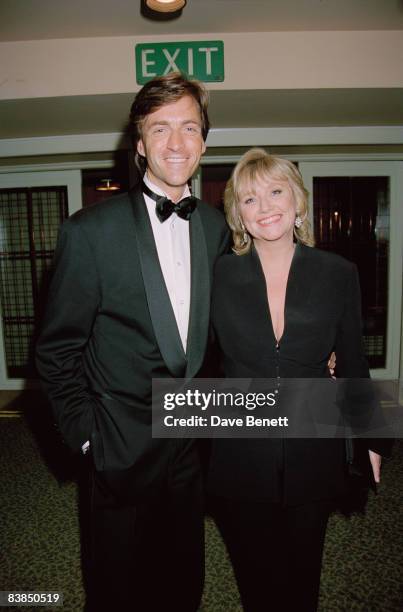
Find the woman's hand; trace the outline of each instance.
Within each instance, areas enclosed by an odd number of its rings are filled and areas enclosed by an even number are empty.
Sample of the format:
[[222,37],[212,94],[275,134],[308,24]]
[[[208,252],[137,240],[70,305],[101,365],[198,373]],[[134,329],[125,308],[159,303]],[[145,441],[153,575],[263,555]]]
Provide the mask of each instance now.
[[369,457],[375,482],[375,483],[379,483],[380,481],[380,474],[381,468],[382,456],[378,454],[373,451],[369,450]]
[[332,378],[336,378],[334,375],[336,364],[336,357],[335,352],[332,352],[331,354],[327,365],[328,365],[329,372]]

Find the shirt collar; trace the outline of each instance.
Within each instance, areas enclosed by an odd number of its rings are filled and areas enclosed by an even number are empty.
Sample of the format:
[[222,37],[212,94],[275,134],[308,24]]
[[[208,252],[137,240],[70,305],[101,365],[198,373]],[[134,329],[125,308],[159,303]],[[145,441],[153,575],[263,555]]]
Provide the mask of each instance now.
[[[153,191],[157,194],[162,196],[169,197],[162,189],[151,181],[148,176],[147,172],[143,175],[143,180],[146,185]],[[180,199],[184,199],[183,198],[191,195],[191,193],[188,185],[186,184],[182,195]]]

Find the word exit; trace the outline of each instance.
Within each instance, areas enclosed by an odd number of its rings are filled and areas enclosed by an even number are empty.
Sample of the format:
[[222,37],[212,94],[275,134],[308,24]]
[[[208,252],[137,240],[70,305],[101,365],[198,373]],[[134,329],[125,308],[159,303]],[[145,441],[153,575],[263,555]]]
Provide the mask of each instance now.
[[224,81],[224,41],[198,41],[196,42],[185,42],[153,43],[137,44],[135,48],[136,66],[136,78],[137,84],[142,85],[156,76],[162,76],[174,71],[179,71],[193,78],[205,82]]

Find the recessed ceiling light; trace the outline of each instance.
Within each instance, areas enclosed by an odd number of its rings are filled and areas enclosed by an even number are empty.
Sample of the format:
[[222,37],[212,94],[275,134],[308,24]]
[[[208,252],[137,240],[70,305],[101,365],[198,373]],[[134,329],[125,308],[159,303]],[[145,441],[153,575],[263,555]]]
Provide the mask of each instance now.
[[173,12],[181,9],[186,5],[186,0],[146,0],[146,4],[151,10],[159,12]]

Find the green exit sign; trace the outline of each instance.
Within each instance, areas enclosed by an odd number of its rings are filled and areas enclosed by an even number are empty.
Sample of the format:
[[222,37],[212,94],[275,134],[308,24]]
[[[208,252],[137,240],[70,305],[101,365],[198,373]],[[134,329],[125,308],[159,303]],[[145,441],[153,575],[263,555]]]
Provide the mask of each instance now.
[[137,44],[135,48],[136,66],[136,79],[138,84],[142,85],[156,76],[162,76],[174,71],[184,72],[190,78],[194,78],[204,82],[224,81],[224,41],[197,41],[195,42],[185,42],[153,43]]

